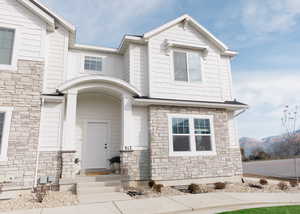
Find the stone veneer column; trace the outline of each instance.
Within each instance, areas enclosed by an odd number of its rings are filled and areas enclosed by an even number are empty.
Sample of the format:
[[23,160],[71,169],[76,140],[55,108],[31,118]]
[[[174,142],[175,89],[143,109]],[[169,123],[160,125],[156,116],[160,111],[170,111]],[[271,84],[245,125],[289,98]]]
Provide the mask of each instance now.
[[[239,149],[231,149],[230,147],[228,125],[228,113],[226,110],[201,108],[181,107],[159,106],[149,106],[150,132],[151,132],[150,153],[151,177],[154,180],[169,180],[190,179],[194,179],[216,177],[229,177],[237,175],[241,175],[241,161]],[[213,115],[214,117],[214,125],[216,149],[217,155],[215,156],[191,156],[169,157],[169,145],[168,114],[170,113],[174,114]]]
[[0,180],[10,180],[11,182],[10,186],[32,186],[34,178],[36,161],[36,153],[38,144],[41,108],[41,98],[42,80],[44,68],[43,62],[33,61],[19,60],[17,70],[15,71],[0,71],[0,106],[7,107],[14,107],[13,111],[8,143],[8,161],[0,162]]

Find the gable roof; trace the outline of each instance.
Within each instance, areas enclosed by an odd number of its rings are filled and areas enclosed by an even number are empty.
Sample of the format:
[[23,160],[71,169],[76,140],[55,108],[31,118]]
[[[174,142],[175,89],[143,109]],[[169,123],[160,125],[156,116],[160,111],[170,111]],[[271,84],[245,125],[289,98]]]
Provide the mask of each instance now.
[[36,0],[17,0],[18,2],[38,16],[43,20],[49,25],[52,27],[55,27],[55,21],[56,21],[63,25],[66,29],[72,33],[75,33],[75,27],[67,21],[59,16],[44,5],[40,2]]
[[204,27],[201,25],[194,19],[190,16],[186,14],[183,15],[167,23],[148,32],[143,35],[143,38],[148,39],[157,34],[168,29],[173,26],[174,26],[179,23],[184,22],[191,24],[197,31],[203,34],[218,47],[223,51],[225,51],[229,49],[225,44],[218,39],[212,34]]

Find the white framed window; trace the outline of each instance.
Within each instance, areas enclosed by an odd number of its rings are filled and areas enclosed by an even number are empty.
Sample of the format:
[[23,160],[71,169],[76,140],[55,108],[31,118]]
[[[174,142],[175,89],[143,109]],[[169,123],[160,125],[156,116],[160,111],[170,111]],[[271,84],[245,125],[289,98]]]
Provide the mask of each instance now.
[[84,61],[84,71],[91,72],[102,72],[103,68],[103,59],[102,57],[90,56],[85,56]]
[[0,69],[3,70],[16,70],[16,62],[17,38],[17,34],[18,32],[16,28],[12,28],[9,26],[4,25],[0,25]]
[[169,128],[169,156],[185,156],[208,155],[216,155],[213,119],[213,115],[197,115],[175,114],[168,114]]
[[198,52],[192,51],[188,51],[174,50],[173,53],[173,63],[174,79],[175,81],[192,82],[202,82],[203,80],[203,65],[202,67],[203,62],[201,54]]
[[10,129],[11,120],[13,108],[11,107],[0,107],[0,161],[6,161],[7,159],[7,155],[8,141]]

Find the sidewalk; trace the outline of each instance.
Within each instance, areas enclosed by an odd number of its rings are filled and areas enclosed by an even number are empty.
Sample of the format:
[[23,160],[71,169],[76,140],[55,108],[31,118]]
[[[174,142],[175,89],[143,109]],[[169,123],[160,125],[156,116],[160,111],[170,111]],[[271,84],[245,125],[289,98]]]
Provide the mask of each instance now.
[[107,202],[73,206],[56,208],[47,208],[31,210],[8,212],[10,214],[88,214],[97,214],[101,213],[106,214],[162,214],[183,213],[190,214],[192,213],[211,214],[222,211],[255,207],[296,204],[300,204],[300,193],[206,193],[208,194],[186,195],[143,199]]

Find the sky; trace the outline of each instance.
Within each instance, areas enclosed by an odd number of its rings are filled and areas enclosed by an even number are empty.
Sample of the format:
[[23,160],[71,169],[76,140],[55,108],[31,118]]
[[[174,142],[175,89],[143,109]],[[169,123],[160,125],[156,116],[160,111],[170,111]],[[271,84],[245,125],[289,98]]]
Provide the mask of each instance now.
[[284,106],[288,105],[292,107],[300,104],[300,0],[229,0],[223,1],[215,0],[92,0],[40,0],[77,27],[77,43],[103,46],[108,47],[118,47],[124,34],[142,34],[167,22],[183,14],[189,14],[218,38],[232,49],[238,51],[239,55],[232,60],[232,72],[234,84],[234,97],[239,101],[249,104],[250,109],[238,118],[239,136],[261,138],[280,134],[284,131],[281,125],[281,119]]

